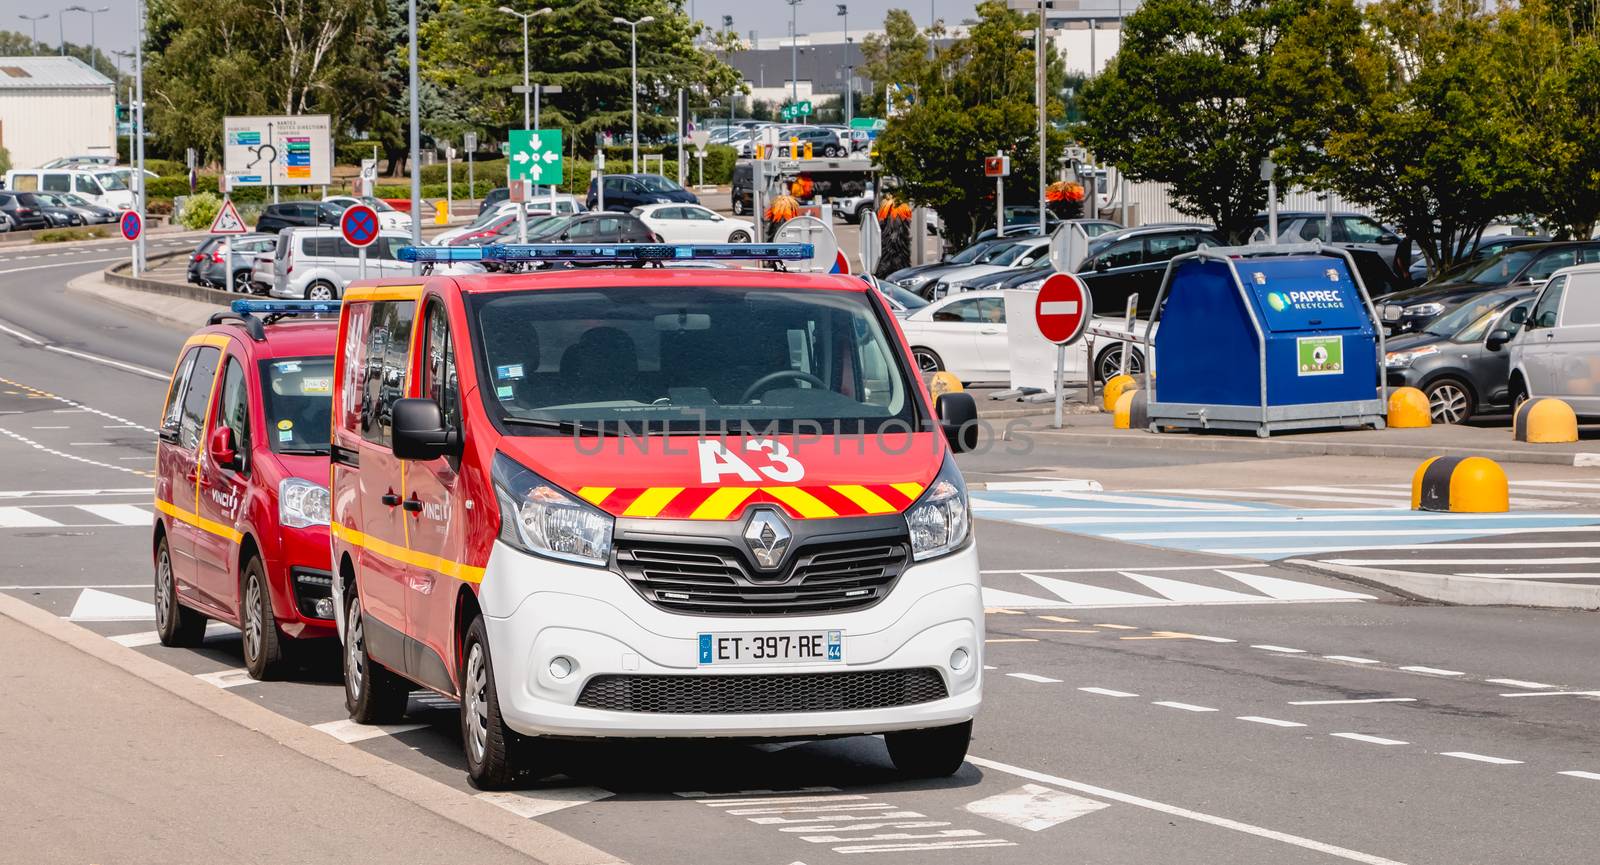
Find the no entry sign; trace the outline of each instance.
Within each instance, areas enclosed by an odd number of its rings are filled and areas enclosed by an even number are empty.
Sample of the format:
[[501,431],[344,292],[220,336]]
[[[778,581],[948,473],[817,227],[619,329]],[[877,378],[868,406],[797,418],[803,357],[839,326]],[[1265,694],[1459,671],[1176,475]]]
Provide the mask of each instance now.
[[368,246],[377,239],[379,232],[378,216],[373,208],[364,204],[356,204],[346,209],[341,216],[339,225],[343,238],[354,247],[360,248]]
[[1058,345],[1070,345],[1081,337],[1092,314],[1092,296],[1082,280],[1070,273],[1057,273],[1046,279],[1040,288],[1035,311],[1038,328],[1045,338]]

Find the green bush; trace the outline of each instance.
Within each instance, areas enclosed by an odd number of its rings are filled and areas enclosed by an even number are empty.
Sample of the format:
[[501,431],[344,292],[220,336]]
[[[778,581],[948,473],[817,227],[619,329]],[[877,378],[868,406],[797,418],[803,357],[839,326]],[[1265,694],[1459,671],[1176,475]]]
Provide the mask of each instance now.
[[208,191],[195,194],[187,199],[183,210],[179,217],[180,223],[189,229],[196,230],[208,227],[214,220],[221,207],[221,199],[217,194]]
[[[492,160],[478,161],[474,163],[473,174],[476,180],[491,179],[503,181],[506,170],[506,160],[501,158]],[[422,167],[421,177],[424,184],[444,184],[446,180],[446,165],[442,163]],[[464,184],[468,174],[467,165],[464,159],[454,161],[453,174],[456,184]],[[503,185],[502,181],[495,185]]]
[[[335,158],[339,164],[360,166],[362,160],[373,158],[374,146],[376,142],[368,141],[352,141],[337,144],[335,148]],[[383,148],[380,143],[377,148],[378,158],[383,159]]]
[[109,236],[109,233],[99,228],[70,228],[66,229],[57,229],[44,231],[35,236],[35,243],[51,243],[75,241],[103,238]]
[[147,157],[145,166],[147,170],[155,172],[162,177],[185,177],[187,172],[186,164],[178,160],[151,159]]

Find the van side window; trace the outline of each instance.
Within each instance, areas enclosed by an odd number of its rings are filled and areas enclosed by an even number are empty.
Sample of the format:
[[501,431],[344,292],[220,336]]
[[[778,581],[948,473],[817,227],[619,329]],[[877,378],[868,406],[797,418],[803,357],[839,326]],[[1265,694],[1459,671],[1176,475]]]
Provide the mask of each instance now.
[[101,186],[93,177],[86,175],[77,175],[75,179],[76,190],[80,193],[93,196],[100,196],[106,194]]
[[48,173],[43,176],[42,189],[48,192],[63,193],[71,191],[71,175],[64,173]]
[[1568,278],[1568,297],[1559,322],[1563,326],[1600,325],[1600,294],[1593,274],[1576,274]]
[[197,449],[200,444],[206,421],[221,353],[217,347],[203,346],[198,349],[187,384],[178,425],[178,445],[186,449]]
[[[235,357],[229,356],[224,374],[222,394],[216,421],[217,426],[225,426],[231,430],[234,450],[237,454],[246,455],[250,453],[249,392],[246,385],[247,379],[240,361]],[[248,463],[242,463],[242,471],[248,472]]]
[[453,343],[450,338],[447,313],[443,301],[434,300],[428,308],[425,336],[426,343],[423,356],[425,361],[421,371],[423,377],[421,395],[436,402],[440,407],[446,428],[454,428],[459,424],[460,412],[459,393]]
[[1561,301],[1567,281],[1567,277],[1563,276],[1551,280],[1539,296],[1533,311],[1527,322],[1527,327],[1531,329],[1556,326]]
[[372,304],[372,322],[368,335],[362,390],[362,434],[368,441],[388,447],[391,443],[391,412],[393,402],[405,395],[407,367],[415,301],[381,301]]
[[169,388],[169,392],[162,416],[161,425],[161,436],[175,441],[182,415],[183,398],[199,348],[195,348],[186,353],[175,371]]
[[9,188],[14,191],[34,191],[38,190],[38,174],[14,174]]

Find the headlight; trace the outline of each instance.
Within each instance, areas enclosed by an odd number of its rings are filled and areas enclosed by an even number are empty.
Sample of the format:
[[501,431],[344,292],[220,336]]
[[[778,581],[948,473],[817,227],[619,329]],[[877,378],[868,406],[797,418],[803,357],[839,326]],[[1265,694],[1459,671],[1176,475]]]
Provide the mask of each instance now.
[[1445,308],[1443,304],[1434,302],[1432,303],[1423,303],[1404,307],[1401,314],[1405,317],[1429,317],[1437,315],[1443,312]]
[[330,494],[327,488],[313,482],[293,477],[282,480],[279,487],[280,525],[298,528],[329,525],[330,507]]
[[1436,345],[1430,345],[1407,351],[1388,352],[1385,360],[1387,368],[1408,368],[1418,359],[1438,353],[1441,349]]
[[969,537],[970,515],[968,500],[964,484],[952,461],[947,458],[944,466],[933,483],[917,502],[905,513],[914,560],[921,561],[951,552],[961,547]]
[[924,275],[912,275],[898,281],[903,288],[912,289],[928,281],[931,277]]
[[1024,282],[1016,286],[1017,289],[1035,291],[1040,290],[1046,278],[1038,278],[1040,279],[1031,280]]
[[493,466],[493,476],[501,513],[500,540],[527,553],[590,565],[605,565],[609,558],[613,539],[614,518],[575,498],[503,454],[497,452]]

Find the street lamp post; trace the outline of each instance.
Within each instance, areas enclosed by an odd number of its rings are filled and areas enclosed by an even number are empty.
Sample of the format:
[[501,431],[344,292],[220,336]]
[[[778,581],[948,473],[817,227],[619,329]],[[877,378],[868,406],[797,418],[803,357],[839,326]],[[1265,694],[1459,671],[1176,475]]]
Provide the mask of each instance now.
[[[848,6],[840,2],[837,6],[837,13],[843,20],[843,27],[845,36],[846,56],[846,95],[845,116],[847,128],[851,123],[853,118],[853,58],[851,50],[853,46],[848,27]],[[848,138],[846,144],[847,152],[850,147]]]
[[[409,128],[409,157],[411,176],[411,233],[413,245],[421,246],[421,216],[420,125],[417,27],[418,23],[417,0],[409,0],[407,18],[408,30]],[[420,275],[422,265],[420,261],[413,263],[413,275]]]
[[45,19],[49,17],[49,13],[43,13],[35,15],[20,14],[18,17],[31,23],[32,40],[31,53],[38,54],[38,45],[37,27],[38,21]]
[[523,43],[523,78],[522,91],[524,106],[524,129],[532,129],[530,117],[530,95],[532,91],[530,84],[529,25],[530,19],[552,13],[552,8],[546,7],[528,13],[521,13],[507,6],[500,6],[497,10],[503,13],[515,16],[521,19]]
[[797,41],[798,37],[797,24],[797,8],[802,0],[786,0],[791,7],[791,43],[792,65],[791,85],[792,91],[792,103],[798,104],[798,50]]
[[97,48],[95,18],[98,14],[109,12],[111,8],[107,6],[96,9],[91,9],[81,5],[73,5],[62,10],[62,17],[68,12],[81,12],[89,15],[91,27],[91,49],[89,59],[90,68],[96,68]]
[[146,31],[146,9],[144,0],[138,0],[137,8],[138,24],[135,46],[135,101],[134,105],[133,150],[129,155],[135,159],[135,170],[132,174],[135,207],[139,217],[141,229],[136,244],[133,273],[137,278],[145,266],[145,233],[143,228],[147,215],[146,185],[144,149],[145,140],[145,120],[143,92],[142,42]]
[[[735,117],[735,105],[738,85],[736,83],[729,93],[729,126],[732,127]],[[724,44],[727,45],[727,35],[731,30],[733,26],[734,20],[731,15],[724,15],[722,18],[722,25],[724,33]]]
[[632,133],[631,137],[632,151],[632,172],[637,174],[639,170],[638,100],[637,53],[637,35],[639,26],[654,21],[653,16],[645,16],[635,21],[630,21],[621,17],[614,17],[613,22],[630,26],[631,39],[630,44],[630,60],[632,87]]

